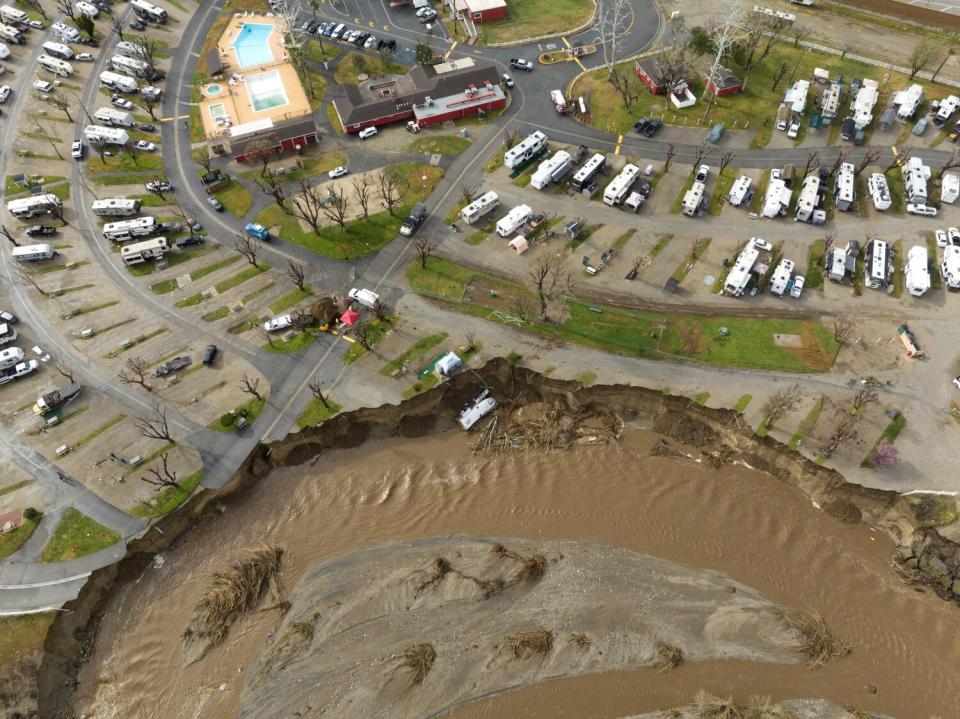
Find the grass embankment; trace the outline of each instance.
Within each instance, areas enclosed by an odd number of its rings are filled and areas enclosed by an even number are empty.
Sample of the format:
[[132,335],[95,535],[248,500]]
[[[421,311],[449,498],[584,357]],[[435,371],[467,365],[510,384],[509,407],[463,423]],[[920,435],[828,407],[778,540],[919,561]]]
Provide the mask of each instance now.
[[50,626],[56,616],[56,612],[51,611],[42,613],[5,617],[0,617],[0,673],[4,673],[8,670],[14,668],[27,657],[43,652],[44,642]]
[[[400,226],[414,204],[426,198],[445,173],[442,168],[416,163],[400,163],[390,166],[389,170],[394,173],[400,186],[406,188],[402,206],[395,208],[393,215],[386,211],[371,214],[366,221],[362,217],[346,222],[346,231],[335,225],[321,227],[319,234],[304,228],[296,217],[285,213],[276,205],[271,205],[258,214],[255,221],[269,228],[280,228],[275,232],[285,240],[299,244],[321,255],[334,259],[354,259],[372,254],[390,243],[398,235]],[[377,205],[371,202],[371,209]]]
[[[715,365],[807,372],[823,371],[831,366],[839,347],[826,327],[812,320],[704,315],[668,314],[641,311],[584,301],[572,297],[566,302],[563,322],[551,323],[528,319],[519,325],[524,330],[597,348],[654,358],[684,358]],[[417,261],[407,269],[407,280],[415,291],[443,302],[453,309],[486,319],[492,319],[495,312],[510,312],[518,299],[534,305],[536,299],[530,290],[513,282],[492,276],[469,267],[432,257],[424,270]],[[774,342],[774,334],[798,335],[803,343],[801,348],[778,347]],[[720,335],[721,326],[730,331],[726,337]],[[463,300],[469,291],[470,302]]]
[[235,430],[235,420],[242,416],[246,418],[248,425],[251,424],[262,411],[266,403],[266,398],[251,397],[248,401],[222,416],[218,419],[210,424],[209,428],[215,431],[226,432]]
[[804,285],[805,289],[819,289],[823,287],[823,283],[825,267],[825,241],[821,239],[811,243],[808,253],[808,259]]
[[0,534],[0,559],[3,559],[13,554],[30,538],[40,521],[40,517],[30,520],[23,518],[20,526],[9,532]]
[[502,20],[478,24],[479,38],[478,44],[486,45],[567,32],[589,21],[593,12],[594,4],[583,0],[512,0],[508,5],[508,16]]
[[[281,161],[272,164],[267,168],[275,171],[281,167],[287,170],[281,177],[285,183],[297,183],[301,178],[314,176],[327,172],[335,167],[347,165],[347,156],[341,151],[331,151],[296,159],[299,163],[291,168],[287,164],[292,160],[288,156]],[[240,176],[252,182],[257,182],[262,178],[261,165],[254,169],[239,172]]]
[[[396,324],[398,320],[398,316],[388,316],[383,320],[376,319],[366,323],[368,333],[367,342],[372,348],[376,346]],[[345,354],[343,358],[343,364],[351,364],[368,352],[359,342],[355,342]]]
[[[191,281],[196,281],[211,273],[224,268],[241,259],[241,255],[232,255],[200,268],[191,272],[190,275]],[[157,294],[165,294],[177,289],[177,280],[173,278],[155,284],[151,286],[151,290]],[[172,254],[170,257],[177,256]]]
[[75,509],[70,507],[64,515],[41,554],[41,561],[49,563],[69,560],[91,554],[106,548],[120,541],[120,536],[116,533]]
[[[248,266],[239,272],[213,285],[219,295],[269,270],[271,266],[261,261],[257,266]],[[202,293],[195,293],[195,294],[182,299],[175,303],[177,307],[187,307],[197,305],[204,301],[205,297]]]
[[381,370],[381,374],[391,377],[395,375],[399,371],[418,359],[429,350],[438,345],[448,337],[447,333],[442,332],[437,334],[427,336],[414,343],[409,349],[386,364]]
[[253,203],[253,196],[247,188],[237,182],[231,180],[222,188],[212,193],[223,205],[226,210],[237,217],[244,218]]
[[299,427],[302,429],[309,426],[316,426],[326,420],[340,412],[341,406],[328,398],[326,405],[317,398],[313,398],[304,409],[299,416],[297,422]]
[[199,484],[202,472],[198,470],[179,482],[180,487],[168,487],[161,490],[150,500],[139,503],[129,510],[130,514],[141,517],[154,517],[163,516],[178,507],[190,497]]
[[816,402],[791,438],[789,446],[796,450],[813,427],[818,419],[822,411],[824,401],[821,396]]

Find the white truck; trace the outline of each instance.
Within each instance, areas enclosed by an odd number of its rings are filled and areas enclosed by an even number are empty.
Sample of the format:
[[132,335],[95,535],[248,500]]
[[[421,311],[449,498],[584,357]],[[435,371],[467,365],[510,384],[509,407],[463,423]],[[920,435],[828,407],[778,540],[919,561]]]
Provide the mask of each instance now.
[[369,309],[375,309],[380,301],[380,296],[371,290],[365,289],[351,288],[348,293],[349,298],[359,303],[360,305]]

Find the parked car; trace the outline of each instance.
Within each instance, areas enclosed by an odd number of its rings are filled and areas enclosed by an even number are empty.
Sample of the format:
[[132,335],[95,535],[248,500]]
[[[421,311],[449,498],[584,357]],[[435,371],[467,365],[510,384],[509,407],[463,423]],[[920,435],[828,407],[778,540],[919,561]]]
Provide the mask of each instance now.
[[45,26],[43,22],[38,20],[29,20],[28,24],[30,28],[41,30],[45,29]]
[[375,127],[369,127],[362,130],[358,133],[358,137],[362,140],[365,140],[374,136],[378,134],[378,129]]
[[202,245],[206,239],[201,235],[187,235],[187,236],[177,239],[176,244],[177,248],[183,249],[189,247]]
[[2,85],[0,88],[0,104],[6,103],[9,98],[11,94],[11,89],[9,85]]
[[334,179],[345,176],[349,171],[347,167],[343,166],[338,167],[334,168],[328,172],[328,176],[330,179]]
[[134,19],[128,23],[129,27],[134,30],[139,31],[143,31],[147,28],[146,24],[142,21],[138,19]]
[[142,122],[138,122],[134,124],[138,130],[145,132],[156,132],[156,128],[154,124]]
[[754,247],[760,251],[765,251],[769,252],[773,250],[772,244],[768,241],[764,240],[760,238],[752,238],[752,243]]
[[223,204],[215,197],[211,195],[207,199],[208,204],[212,207],[215,211],[220,212],[224,210]]
[[15,324],[19,321],[17,317],[11,313],[4,310],[0,310],[0,322],[11,324]]
[[77,61],[84,62],[94,62],[94,57],[91,53],[87,52],[82,52],[76,54],[73,59]]
[[365,42],[369,36],[369,33],[365,32],[360,32],[354,40],[353,44],[358,47],[362,47]]
[[699,166],[695,179],[698,182],[705,183],[709,175],[710,171],[710,167],[705,164]]
[[433,21],[437,16],[437,12],[431,8],[427,13],[419,17],[419,22],[423,24],[427,24]]
[[45,236],[51,236],[57,234],[57,229],[55,226],[39,225],[34,225],[26,229],[25,234],[30,237]]
[[191,217],[186,217],[186,224],[192,231],[197,232],[202,230],[202,226],[196,219]]
[[345,25],[343,23],[339,23],[333,30],[330,35],[331,38],[338,41],[346,29]]
[[530,71],[534,69],[533,63],[525,59],[521,58],[510,58],[510,67],[515,70]]
[[124,110],[130,111],[134,108],[132,102],[121,96],[117,94],[113,94],[111,98],[111,103],[115,106]]
[[363,45],[364,49],[368,50],[372,50],[378,46],[378,40],[375,35],[370,35],[366,40]]
[[268,332],[274,332],[288,328],[293,325],[293,319],[291,314],[285,314],[273,318],[264,323],[264,330]]
[[417,9],[415,13],[416,17],[420,18],[427,14],[434,11],[432,7],[427,6]]
[[332,24],[328,24],[322,31],[322,36],[329,38],[333,33],[337,25]]
[[83,158],[84,152],[84,144],[80,141],[74,141],[71,146],[71,154],[72,158],[78,160]]
[[723,136],[725,131],[725,123],[716,123],[711,129],[707,136],[707,141],[713,144],[718,143]]
[[853,138],[856,130],[855,121],[851,116],[843,120],[841,124],[840,135],[842,140],[847,141],[851,141]]
[[946,247],[948,244],[948,239],[947,232],[941,229],[935,230],[936,243],[938,247]]
[[937,208],[921,204],[908,203],[906,207],[907,213],[916,215],[932,217],[936,217],[938,212]]
[[960,230],[956,227],[949,227],[947,231],[947,244],[956,246],[960,246]]
[[47,94],[51,93],[55,89],[53,84],[49,82],[43,80],[37,79],[32,83],[32,87],[42,93]]
[[148,191],[157,192],[168,192],[173,191],[173,186],[169,181],[163,180],[153,180],[145,183],[145,187]]
[[202,358],[202,363],[206,366],[212,366],[218,353],[218,347],[214,344],[210,344],[205,349]]
[[162,89],[154,86],[145,86],[139,89],[140,97],[149,98],[159,98],[163,93]]
[[377,49],[382,50],[385,48],[392,50],[396,50],[397,45],[396,40],[392,39],[385,39],[378,41]]
[[155,143],[144,140],[138,140],[134,143],[134,147],[139,150],[147,152],[152,152],[156,151],[157,147]]
[[502,77],[502,81],[504,85],[508,88],[514,88],[514,81],[511,75],[507,73],[503,73],[501,77]]
[[805,277],[802,275],[797,275],[794,279],[790,292],[791,297],[796,298],[800,298],[805,282]]

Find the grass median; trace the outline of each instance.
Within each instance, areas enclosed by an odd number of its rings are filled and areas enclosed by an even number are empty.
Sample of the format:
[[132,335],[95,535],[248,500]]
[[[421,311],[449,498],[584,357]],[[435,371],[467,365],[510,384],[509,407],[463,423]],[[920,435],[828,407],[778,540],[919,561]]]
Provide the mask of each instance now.
[[64,515],[44,549],[41,556],[41,561],[49,563],[66,561],[91,554],[106,548],[120,541],[119,535],[86,515],[73,508],[69,508]]

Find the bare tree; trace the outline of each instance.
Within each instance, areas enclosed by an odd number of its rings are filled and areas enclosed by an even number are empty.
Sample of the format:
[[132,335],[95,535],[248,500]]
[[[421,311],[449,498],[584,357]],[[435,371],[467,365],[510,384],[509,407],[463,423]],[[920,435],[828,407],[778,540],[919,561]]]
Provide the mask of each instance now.
[[23,0],[24,4],[31,9],[39,13],[45,20],[49,18],[40,0]]
[[137,36],[137,43],[142,49],[142,54],[140,59],[147,63],[150,68],[155,70],[158,52],[164,47],[161,43],[152,37],[142,33]]
[[126,27],[123,17],[119,14],[112,16],[109,23],[110,30],[117,35],[119,41],[125,41],[125,35],[124,35]]
[[365,351],[372,351],[372,333],[369,327],[366,323],[357,324],[352,330],[357,342]]
[[632,11],[628,0],[597,0],[595,18],[593,28],[596,34],[595,42],[601,51],[603,64],[607,69],[608,75],[612,73],[620,58],[621,50],[621,41],[626,41]]
[[298,311],[293,312],[291,319],[293,328],[298,331],[301,332],[313,325],[314,321],[313,315],[308,312],[303,312],[298,310]]
[[164,182],[164,178],[158,175],[154,177],[152,182],[146,183],[146,189],[152,194],[158,197],[160,200],[165,201],[165,192],[160,184]]
[[942,178],[946,172],[960,166],[960,146],[953,144],[950,156],[941,167],[938,172],[938,178]]
[[782,62],[778,69],[774,72],[772,76],[771,91],[776,91],[777,87],[783,78],[786,73],[788,66],[786,62]]
[[[680,82],[688,78],[688,68],[690,45],[685,38],[685,18],[678,13],[668,21],[669,40],[665,43],[665,47],[653,59],[659,82],[668,92]],[[633,71],[634,79],[638,79]]]
[[768,429],[772,427],[789,412],[793,411],[799,407],[805,396],[798,384],[791,387],[780,389],[766,401],[762,408],[764,423]]
[[353,177],[352,184],[357,201],[360,205],[362,210],[364,220],[369,219],[369,208],[371,197],[372,184],[368,174],[364,173]]
[[292,259],[288,261],[286,268],[286,274],[288,278],[299,290],[304,291],[305,277],[306,279],[305,265]]
[[464,346],[466,352],[471,352],[475,351],[477,347],[476,333],[472,330],[465,333],[464,340]]
[[70,383],[74,383],[75,381],[73,368],[68,365],[60,363],[55,364],[55,370],[62,376],[67,379]]
[[[159,99],[152,96],[141,96],[139,100],[141,106],[145,109],[152,120],[156,120],[157,119],[156,115],[159,104]],[[209,165],[205,168],[208,173],[209,171]]]
[[465,205],[473,202],[477,195],[480,189],[478,185],[471,184],[463,181],[460,186],[460,191]]
[[320,187],[311,185],[307,178],[302,178],[299,182],[299,191],[290,197],[289,213],[308,223],[315,233],[320,231],[320,221],[323,214],[323,206],[327,199]]
[[20,246],[18,242],[9,231],[5,224],[1,224],[0,227],[0,234],[3,234],[9,242],[13,244],[16,247]]
[[266,173],[261,179],[257,181],[257,185],[264,193],[272,196],[279,207],[286,212],[286,194],[281,177],[273,169],[268,169]]
[[328,397],[326,395],[323,390],[323,382],[317,375],[307,384],[313,396],[323,404],[324,408],[329,410],[331,408]]
[[152,391],[152,387],[147,383],[146,378],[148,375],[148,364],[142,356],[135,356],[127,359],[123,367],[118,374],[118,379],[124,384],[129,385],[136,384],[140,386],[148,392]]
[[951,47],[945,47],[939,64],[932,74],[931,81],[935,82],[938,75],[948,60],[955,54],[955,50]]
[[512,297],[510,304],[510,312],[523,322],[528,320],[530,312],[530,306],[527,297],[518,294]]
[[36,116],[31,116],[31,122],[36,133],[49,144],[60,160],[64,159],[58,145],[60,138],[47,127],[44,126]]
[[[625,66],[615,66],[609,74],[607,80],[621,97],[625,109],[629,110],[639,97],[644,88],[644,86],[632,68]],[[661,78],[665,75],[661,70]]]
[[694,158],[692,163],[694,167],[694,172],[704,158],[708,155],[710,150],[705,140],[697,146],[694,154]]
[[565,269],[564,257],[559,255],[541,257],[529,274],[539,301],[539,319],[544,322],[549,321],[548,314],[548,303],[561,300],[571,291],[573,281],[571,273]]
[[815,150],[808,153],[804,171],[804,175],[809,174],[811,169],[818,168],[821,164],[820,156],[818,151]]
[[260,382],[260,378],[256,377],[251,377],[244,373],[240,378],[239,383],[241,391],[254,397],[258,400],[262,400],[263,398],[259,391]]
[[833,324],[833,334],[835,341],[841,344],[846,342],[852,329],[852,324],[850,320],[845,317],[838,317]]
[[379,186],[381,203],[392,217],[396,209],[409,188],[405,186],[404,181],[395,173],[385,168],[379,172],[376,178]]
[[870,146],[865,149],[861,161],[855,169],[855,176],[859,176],[867,167],[875,163],[882,156],[882,148],[874,146]]
[[153,477],[144,476],[140,477],[142,481],[159,489],[170,487],[179,489],[180,485],[177,479],[176,473],[168,468],[168,454],[165,452],[160,456],[161,464],[160,470],[153,466],[147,470]]
[[865,407],[869,404],[879,403],[879,394],[872,383],[867,383],[860,388],[855,394],[851,408],[851,414],[857,414]]
[[253,237],[245,232],[241,232],[236,235],[234,242],[234,249],[242,256],[254,267],[257,267],[257,255],[261,247],[261,242],[257,238]]
[[261,162],[261,170],[260,174],[262,178],[266,173],[269,162],[273,154],[273,149],[270,143],[265,140],[258,139],[247,144],[244,150],[244,154],[250,162]]
[[727,151],[722,154],[720,158],[719,165],[719,174],[723,174],[724,170],[731,164],[736,157],[735,153],[731,151]]
[[742,60],[741,65],[744,72],[742,87],[746,89],[752,72],[755,67],[762,63],[774,46],[782,37],[789,23],[781,17],[753,16],[746,29],[741,42]]
[[167,415],[167,410],[158,403],[153,404],[153,415],[149,418],[136,418],[135,425],[137,429],[144,438],[155,439],[167,442],[174,442],[170,433]]
[[936,62],[945,51],[942,45],[931,38],[922,38],[915,46],[908,59],[908,64],[910,69],[910,73],[908,79],[912,80],[916,74],[934,62]]
[[846,161],[848,153],[844,149],[840,149],[837,154],[831,170],[831,174],[836,174],[839,169]]
[[511,122],[504,127],[502,133],[504,146],[508,150],[512,148],[516,143],[519,137],[520,129],[514,122]]
[[837,427],[823,450],[823,456],[828,457],[832,455],[838,448],[841,444],[856,439],[858,435],[856,427],[857,418],[846,414],[839,422]]
[[893,146],[893,157],[891,161],[884,169],[885,173],[893,169],[901,166],[907,163],[914,150],[913,146],[905,145],[907,146]]
[[422,269],[426,269],[427,263],[429,259],[437,248],[436,242],[425,235],[420,235],[415,241],[414,246],[420,260]]
[[56,8],[59,12],[64,14],[72,20],[76,21],[76,14],[74,9],[72,0],[56,0]]
[[371,308],[378,320],[383,321],[387,319],[389,312],[389,308],[382,300],[378,298]]
[[37,270],[24,263],[16,263],[16,272],[20,280],[30,285],[43,296],[47,298],[48,294],[40,285],[38,280],[39,274]]
[[135,143],[135,142],[131,141],[121,146],[123,153],[128,156],[136,167],[139,167],[140,163],[140,150]]
[[205,173],[211,173],[212,159],[207,149],[203,148],[193,154],[192,159],[203,168]]
[[266,330],[262,324],[257,324],[257,331],[261,338],[261,339],[265,340],[268,345],[273,350],[275,346],[272,333]]
[[828,257],[831,249],[833,245],[835,237],[833,233],[827,233],[824,238],[824,247],[823,251],[824,257]]
[[63,113],[69,122],[73,123],[73,118],[70,109],[70,101],[58,94],[55,94],[49,97],[49,101],[52,106]]
[[664,172],[668,171],[673,159],[676,154],[678,147],[676,143],[671,142],[666,145],[665,149]]
[[803,25],[794,23],[791,29],[791,33],[794,43],[794,48],[798,48],[800,43],[811,35],[810,29]]
[[349,198],[344,191],[340,189],[337,185],[333,185],[330,189],[328,198],[319,208],[321,212],[325,217],[334,222],[340,227],[341,231],[346,231],[346,221],[349,208]]

